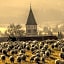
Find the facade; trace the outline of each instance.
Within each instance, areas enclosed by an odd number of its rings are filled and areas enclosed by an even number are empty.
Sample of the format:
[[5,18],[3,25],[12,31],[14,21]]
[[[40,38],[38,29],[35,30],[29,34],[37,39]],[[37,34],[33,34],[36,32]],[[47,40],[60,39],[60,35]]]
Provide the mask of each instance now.
[[26,26],[26,35],[30,36],[34,36],[37,35],[37,24],[33,14],[31,6],[30,5],[29,17],[28,15]]

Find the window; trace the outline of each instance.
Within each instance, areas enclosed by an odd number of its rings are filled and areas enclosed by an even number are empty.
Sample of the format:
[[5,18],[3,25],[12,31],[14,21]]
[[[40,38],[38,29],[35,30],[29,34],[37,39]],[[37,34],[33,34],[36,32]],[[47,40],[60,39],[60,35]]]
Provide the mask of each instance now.
[[32,31],[37,32],[37,30],[35,29]]
[[28,30],[28,33],[31,33],[31,30]]

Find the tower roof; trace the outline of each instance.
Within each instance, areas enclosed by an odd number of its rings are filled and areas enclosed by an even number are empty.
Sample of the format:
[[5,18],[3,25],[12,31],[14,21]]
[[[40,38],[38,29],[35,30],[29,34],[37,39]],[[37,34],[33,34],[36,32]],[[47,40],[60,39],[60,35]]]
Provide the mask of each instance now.
[[29,16],[28,17],[26,25],[37,25],[36,21],[33,14],[31,6],[30,7]]

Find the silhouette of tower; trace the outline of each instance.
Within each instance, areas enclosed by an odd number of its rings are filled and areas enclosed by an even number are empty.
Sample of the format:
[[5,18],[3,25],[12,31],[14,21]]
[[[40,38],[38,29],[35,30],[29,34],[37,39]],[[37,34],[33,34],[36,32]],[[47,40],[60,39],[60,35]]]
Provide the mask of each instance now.
[[63,36],[62,32],[58,32],[58,39],[61,39]]
[[27,17],[26,29],[26,35],[30,35],[28,36],[33,35],[31,36],[36,35],[37,35],[37,24],[32,11],[31,5],[30,4],[30,9],[28,19]]

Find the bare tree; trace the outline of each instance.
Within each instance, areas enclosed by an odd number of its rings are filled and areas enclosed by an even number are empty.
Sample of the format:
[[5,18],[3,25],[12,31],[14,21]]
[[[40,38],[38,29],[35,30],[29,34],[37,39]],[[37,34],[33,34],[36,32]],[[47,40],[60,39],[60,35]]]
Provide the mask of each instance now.
[[22,30],[22,26],[21,25],[17,25],[11,24],[7,27],[9,28],[5,31],[5,35],[7,36],[14,37],[19,36],[23,36],[24,32],[24,30]]

